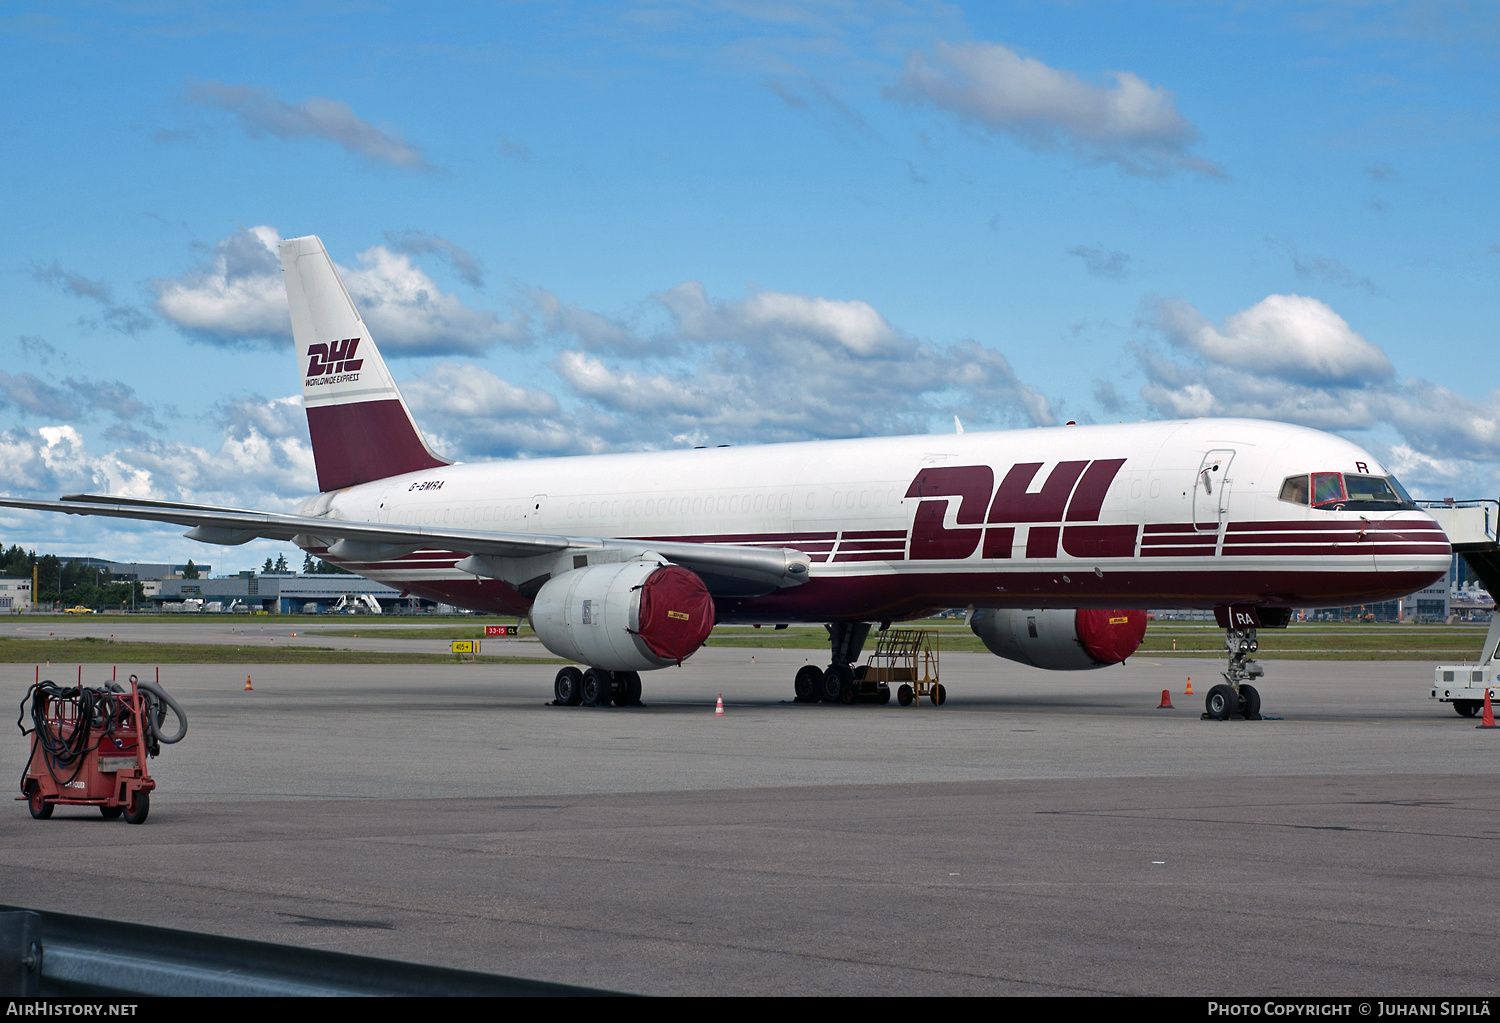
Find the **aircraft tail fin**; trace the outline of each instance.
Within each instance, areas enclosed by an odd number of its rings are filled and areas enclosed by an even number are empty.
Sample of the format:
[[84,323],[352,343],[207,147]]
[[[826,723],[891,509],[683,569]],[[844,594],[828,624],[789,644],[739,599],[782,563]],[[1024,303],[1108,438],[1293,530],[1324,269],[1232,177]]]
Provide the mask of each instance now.
[[308,236],[281,241],[280,251],[295,343],[299,355],[304,397],[320,491],[326,492],[397,475],[450,464],[431,452],[319,237]]

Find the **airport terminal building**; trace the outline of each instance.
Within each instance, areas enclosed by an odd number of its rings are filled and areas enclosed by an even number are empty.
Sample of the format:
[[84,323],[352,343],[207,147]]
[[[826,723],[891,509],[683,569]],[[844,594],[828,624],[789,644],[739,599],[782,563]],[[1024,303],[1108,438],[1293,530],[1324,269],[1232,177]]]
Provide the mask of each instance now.
[[[358,598],[369,597],[379,604],[382,612],[436,610],[438,605],[412,597],[405,597],[395,588],[354,575],[340,574],[244,573],[233,577],[189,579],[164,579],[149,599],[158,610],[208,609],[211,604],[221,605],[216,610],[228,610],[237,603],[247,610],[282,614],[327,613],[340,604],[364,603]],[[202,607],[189,603],[201,600]]]

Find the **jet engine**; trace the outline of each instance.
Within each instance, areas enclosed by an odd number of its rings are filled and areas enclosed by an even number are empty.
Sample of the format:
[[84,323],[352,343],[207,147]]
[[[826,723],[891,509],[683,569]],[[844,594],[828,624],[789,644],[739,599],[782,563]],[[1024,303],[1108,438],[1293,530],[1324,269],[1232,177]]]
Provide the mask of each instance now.
[[702,646],[715,622],[713,599],[701,579],[687,568],[662,562],[639,560],[592,566],[564,572],[545,583],[535,597],[531,612],[531,622],[544,647],[558,655],[589,666],[614,671],[652,670],[679,663]]
[[1051,609],[1045,610],[1010,610],[980,609],[973,613],[969,626],[990,651],[998,656],[1040,668],[1052,670],[1084,670],[1120,663],[1138,648],[1146,632],[1147,618],[1144,610]]

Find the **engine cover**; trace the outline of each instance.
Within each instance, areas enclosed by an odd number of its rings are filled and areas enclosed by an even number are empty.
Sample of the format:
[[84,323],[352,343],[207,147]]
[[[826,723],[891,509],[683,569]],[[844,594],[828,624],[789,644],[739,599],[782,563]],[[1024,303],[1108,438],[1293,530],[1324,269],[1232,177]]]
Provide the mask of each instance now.
[[549,580],[537,593],[531,611],[531,623],[544,646],[555,654],[589,666],[616,671],[650,670],[679,663],[702,646],[715,622],[713,601],[701,579],[687,568],[662,562],[641,560],[599,565],[568,571]]
[[1001,657],[1048,670],[1084,670],[1120,663],[1138,648],[1146,632],[1147,618],[1144,610],[1007,610],[982,609],[974,612],[970,624],[972,630],[991,652]]

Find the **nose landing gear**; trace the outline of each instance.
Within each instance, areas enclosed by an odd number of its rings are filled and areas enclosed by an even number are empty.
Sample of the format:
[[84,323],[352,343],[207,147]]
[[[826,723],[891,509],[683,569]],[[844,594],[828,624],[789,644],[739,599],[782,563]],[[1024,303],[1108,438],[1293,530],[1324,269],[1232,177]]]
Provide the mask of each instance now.
[[1233,717],[1242,717],[1246,720],[1261,720],[1261,699],[1257,689],[1249,683],[1250,679],[1263,677],[1264,668],[1249,656],[1258,650],[1257,632],[1255,628],[1227,628],[1225,641],[1229,656],[1228,668],[1222,673],[1226,682],[1212,686],[1205,697],[1205,719],[1228,720]]

